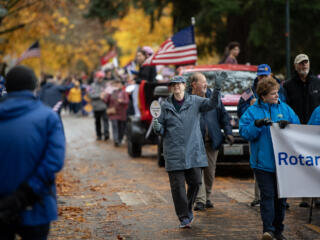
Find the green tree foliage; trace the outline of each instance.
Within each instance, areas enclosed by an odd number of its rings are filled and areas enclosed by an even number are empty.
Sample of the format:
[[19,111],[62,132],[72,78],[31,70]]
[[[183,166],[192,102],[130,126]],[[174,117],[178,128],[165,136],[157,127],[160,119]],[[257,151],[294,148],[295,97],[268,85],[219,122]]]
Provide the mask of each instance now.
[[[92,0],[88,15],[92,17],[98,17],[102,20],[107,20],[113,17],[121,17],[125,13],[124,8],[115,9],[114,6],[123,4],[127,7],[130,4],[144,9],[149,16],[151,21],[156,21],[161,14],[164,7],[172,4],[173,29],[175,31],[189,25],[191,17],[196,17],[196,35],[209,39],[198,44],[200,55],[215,52],[223,54],[226,45],[231,41],[238,41],[241,45],[241,52],[238,59],[240,63],[250,62],[252,64],[266,63],[270,64],[274,72],[285,71],[286,38],[285,37],[285,14],[286,0],[203,0],[199,1],[193,0],[186,1],[182,0],[174,0],[170,1],[166,0],[112,0],[112,4],[102,0]],[[318,50],[320,46],[320,32],[316,29],[320,19],[320,1],[316,0],[300,1],[302,0],[290,0],[290,13],[291,17],[290,21],[291,33],[291,54],[292,62],[296,54],[304,52],[310,56],[311,60],[311,65],[315,72],[320,71],[320,53]],[[98,10],[105,13],[104,15],[96,14]],[[108,11],[112,11],[112,15],[106,16]]]

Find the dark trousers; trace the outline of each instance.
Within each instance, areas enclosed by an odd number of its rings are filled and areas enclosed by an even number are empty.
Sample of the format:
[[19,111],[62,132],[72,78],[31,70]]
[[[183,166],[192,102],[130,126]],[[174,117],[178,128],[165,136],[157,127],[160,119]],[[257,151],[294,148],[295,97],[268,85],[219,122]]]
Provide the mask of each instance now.
[[3,240],[15,240],[15,234],[19,235],[22,239],[23,240],[46,240],[48,236],[50,227],[50,224],[41,225],[37,226],[18,226],[14,224],[15,225],[0,225],[0,239]]
[[[201,172],[201,168],[191,168],[191,169],[175,171],[170,171],[168,172],[171,189],[172,196],[175,208],[176,213],[180,221],[184,219],[193,217],[192,210],[193,206],[201,184],[201,179],[202,177]],[[188,188],[186,193],[185,183],[186,181]]]
[[77,114],[80,109],[81,109],[82,103],[81,102],[79,103],[70,103],[70,111],[74,113],[75,114]]
[[123,138],[125,131],[126,125],[126,121],[118,120],[111,120],[112,126],[112,130],[114,142],[120,144]]
[[95,125],[96,129],[96,133],[97,137],[101,137],[102,136],[101,129],[101,121],[103,122],[104,132],[104,136],[107,138],[109,138],[109,127],[108,118],[105,110],[101,110],[103,111],[94,111]]
[[285,217],[286,203],[286,198],[278,198],[277,186],[276,175],[275,173],[254,169],[255,176],[259,186],[261,202],[260,203],[260,210],[261,216],[263,223],[263,232],[272,232],[276,234],[282,233],[284,229],[284,225],[283,222]]

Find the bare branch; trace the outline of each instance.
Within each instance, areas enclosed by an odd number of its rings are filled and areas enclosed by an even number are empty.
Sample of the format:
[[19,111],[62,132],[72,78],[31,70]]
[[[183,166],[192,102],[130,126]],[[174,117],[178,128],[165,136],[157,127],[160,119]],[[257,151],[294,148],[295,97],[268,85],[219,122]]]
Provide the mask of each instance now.
[[0,35],[15,31],[16,30],[24,27],[26,25],[24,24],[20,24],[15,26],[2,31],[0,31]]
[[10,12],[9,12],[7,16],[13,15],[15,13],[20,11],[33,5],[36,4],[36,3],[42,1],[40,0],[35,0],[35,1],[28,3],[17,8]]

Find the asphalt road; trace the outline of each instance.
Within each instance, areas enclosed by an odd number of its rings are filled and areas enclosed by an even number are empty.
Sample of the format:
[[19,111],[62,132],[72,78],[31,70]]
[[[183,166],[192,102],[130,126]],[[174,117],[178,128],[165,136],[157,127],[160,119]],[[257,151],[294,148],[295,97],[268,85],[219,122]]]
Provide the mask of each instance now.
[[[49,239],[191,239],[260,239],[262,232],[262,224],[260,219],[259,208],[248,206],[253,199],[253,182],[251,170],[247,167],[231,166],[218,168],[212,200],[216,208],[201,212],[195,212],[195,220],[191,229],[183,230],[178,229],[179,223],[174,211],[167,174],[164,169],[157,166],[156,155],[156,146],[148,146],[143,148],[143,154],[141,158],[132,159],[128,156],[125,143],[116,149],[111,140],[107,142],[95,140],[94,123],[93,118],[74,117],[66,115],[63,119],[67,141],[67,155],[64,169],[58,176],[57,185],[58,183],[59,220],[53,224]],[[319,229],[320,223],[320,209],[313,210],[313,225],[306,224],[308,219],[308,209],[298,208],[299,199],[289,199],[290,208],[287,212],[285,223],[286,227],[285,234],[289,239],[320,239]]]

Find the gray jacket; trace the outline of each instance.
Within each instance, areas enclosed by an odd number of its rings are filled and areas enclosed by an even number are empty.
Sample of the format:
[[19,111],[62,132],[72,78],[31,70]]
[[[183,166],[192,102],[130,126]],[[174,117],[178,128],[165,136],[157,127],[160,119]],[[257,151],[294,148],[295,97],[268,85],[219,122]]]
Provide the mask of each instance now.
[[101,82],[94,82],[91,84],[91,88],[89,92],[89,97],[90,97],[92,101],[91,102],[93,109],[93,111],[101,111],[106,110],[106,104],[101,100],[100,96],[103,91],[104,91],[105,87],[105,81]]
[[215,90],[210,99],[192,95],[185,93],[185,100],[179,112],[177,112],[172,102],[172,96],[168,97],[161,106],[161,114],[158,120],[161,125],[160,131],[155,133],[163,135],[163,146],[166,170],[169,171],[190,169],[196,167],[204,167],[208,166],[207,158],[200,128],[200,112],[205,112],[217,107],[219,92]]

